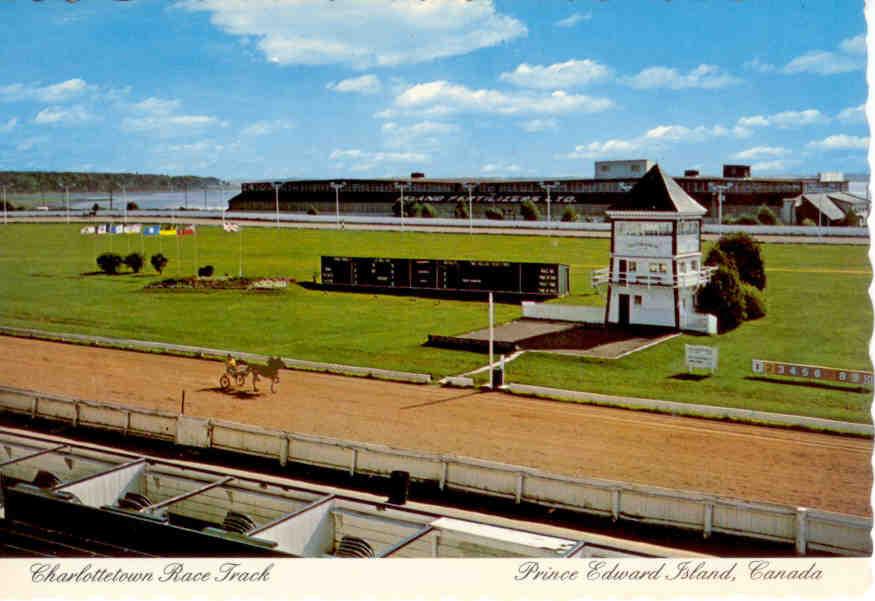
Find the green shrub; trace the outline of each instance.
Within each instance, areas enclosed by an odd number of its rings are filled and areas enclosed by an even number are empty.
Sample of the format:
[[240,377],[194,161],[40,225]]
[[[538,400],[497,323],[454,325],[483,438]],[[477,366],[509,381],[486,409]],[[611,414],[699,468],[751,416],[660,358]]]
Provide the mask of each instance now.
[[421,217],[426,218],[435,218],[438,216],[437,211],[433,205],[427,203],[422,205],[421,212]]
[[162,273],[168,262],[168,260],[162,253],[158,253],[151,256],[150,262],[154,269],[160,274]]
[[124,259],[124,264],[130,268],[132,272],[139,273],[145,263],[145,257],[140,253],[135,252],[127,255]]
[[504,216],[502,212],[497,209],[489,208],[485,210],[485,215],[487,219],[496,220],[503,220]]
[[842,226],[855,227],[860,227],[860,218],[856,212],[850,207],[842,222]]
[[725,253],[717,246],[712,246],[705,258],[704,264],[710,266],[722,266],[737,271],[737,268],[732,258]]
[[574,209],[570,207],[566,207],[563,212],[561,219],[562,222],[574,222],[578,221],[578,214],[574,210]]
[[763,225],[777,225],[779,221],[778,217],[772,209],[765,205],[763,205],[757,210],[756,218],[759,223]]
[[761,290],[766,287],[766,274],[759,244],[751,237],[743,233],[723,235],[716,243],[720,250],[733,260],[741,280],[752,285]]
[[[408,199],[405,199],[404,208],[404,213],[406,217],[416,217],[421,210],[421,204],[412,200],[412,202]],[[392,210],[394,217],[400,217],[401,213],[400,199],[393,204]]]
[[454,217],[457,219],[465,219],[469,218],[468,207],[467,203],[463,201],[458,201],[455,206],[454,211]]
[[802,222],[801,221],[801,225],[806,226],[815,226],[816,224],[812,219],[808,218],[804,218]]
[[307,210],[307,214],[310,215],[318,215],[318,211],[314,205],[310,205]]
[[766,304],[763,292],[748,283],[742,283],[742,291],[744,307],[744,320],[754,320],[766,316]]
[[97,259],[97,264],[101,270],[107,274],[116,274],[119,267],[123,264],[123,260],[121,256],[115,253],[111,253],[107,252],[100,255]]
[[755,216],[748,214],[744,214],[739,216],[734,220],[734,224],[743,225],[759,225],[760,223]]
[[137,203],[133,201],[128,201],[126,206],[126,210],[130,211],[139,210],[139,207]]
[[198,277],[211,277],[214,272],[214,267],[211,265],[207,265],[198,269]]
[[524,220],[529,221],[538,221],[540,218],[540,213],[538,209],[532,201],[526,200],[521,204],[520,209],[520,213]]
[[718,320],[718,331],[722,333],[734,329],[743,321],[745,312],[741,281],[736,270],[720,265],[708,283],[699,290],[696,297],[696,306],[700,312],[714,314]]

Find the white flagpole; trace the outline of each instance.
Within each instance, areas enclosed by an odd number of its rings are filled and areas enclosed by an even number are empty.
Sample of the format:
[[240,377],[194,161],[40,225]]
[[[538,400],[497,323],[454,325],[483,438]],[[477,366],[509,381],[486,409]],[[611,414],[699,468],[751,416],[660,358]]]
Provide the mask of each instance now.
[[493,327],[494,319],[493,294],[491,291],[489,294],[489,363],[490,385],[491,387],[492,376],[491,374],[494,357],[494,325]]

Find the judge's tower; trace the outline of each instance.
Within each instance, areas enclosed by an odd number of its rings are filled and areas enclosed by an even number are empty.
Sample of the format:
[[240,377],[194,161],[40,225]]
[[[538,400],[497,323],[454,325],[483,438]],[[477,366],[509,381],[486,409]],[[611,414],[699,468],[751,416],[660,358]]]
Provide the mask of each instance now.
[[701,240],[702,218],[707,211],[655,164],[632,189],[610,207],[607,212],[612,227],[610,267],[593,273],[594,284],[608,284],[605,320],[609,324],[661,326],[680,329],[699,329],[693,324],[706,316],[695,313],[694,298],[696,289],[708,281],[714,269],[701,265]]

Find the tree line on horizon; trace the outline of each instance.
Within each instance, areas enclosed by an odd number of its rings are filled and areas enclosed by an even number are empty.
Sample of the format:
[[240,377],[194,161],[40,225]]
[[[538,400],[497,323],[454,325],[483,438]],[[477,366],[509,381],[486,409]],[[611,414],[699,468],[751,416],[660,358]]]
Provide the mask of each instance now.
[[0,187],[5,187],[8,193],[34,193],[63,191],[66,186],[72,192],[105,192],[109,193],[120,192],[123,185],[129,191],[152,191],[167,190],[180,191],[186,189],[192,190],[215,187],[227,183],[217,177],[203,177],[190,175],[174,176],[162,174],[91,172],[21,171],[0,171]]

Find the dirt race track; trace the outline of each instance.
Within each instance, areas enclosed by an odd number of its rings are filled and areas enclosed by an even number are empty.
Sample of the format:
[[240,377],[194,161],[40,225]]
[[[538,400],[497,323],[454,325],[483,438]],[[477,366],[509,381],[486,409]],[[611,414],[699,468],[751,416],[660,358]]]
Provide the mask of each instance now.
[[217,387],[223,366],[217,362],[102,349],[0,336],[0,384],[178,412],[182,389],[186,390],[186,413],[299,432],[494,460],[577,476],[619,480],[714,493],[735,498],[776,502],[860,515],[871,515],[870,502],[872,440],[662,415],[517,397],[505,394],[394,383],[303,372],[283,371],[277,394],[227,394]]

